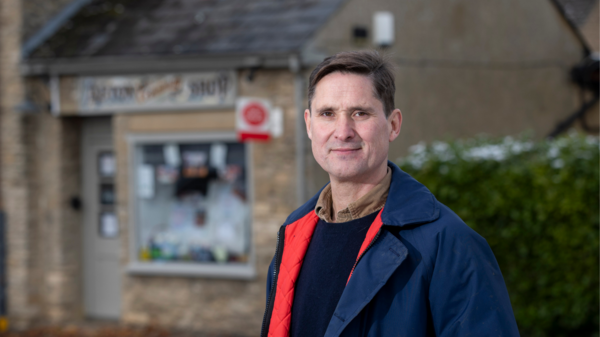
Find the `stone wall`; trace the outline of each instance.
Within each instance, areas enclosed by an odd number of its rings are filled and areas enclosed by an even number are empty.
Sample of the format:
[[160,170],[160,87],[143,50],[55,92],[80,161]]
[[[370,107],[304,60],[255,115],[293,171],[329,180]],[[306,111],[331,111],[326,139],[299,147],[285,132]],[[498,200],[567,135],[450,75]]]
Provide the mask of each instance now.
[[82,318],[81,277],[81,212],[71,206],[71,199],[79,196],[81,191],[80,180],[80,133],[79,118],[57,118],[47,112],[35,117],[39,132],[33,135],[35,144],[31,147],[38,162],[37,165],[32,159],[31,170],[36,170],[35,179],[37,186],[31,189],[34,193],[37,218],[31,227],[37,229],[37,237],[34,245],[37,251],[34,260],[37,264],[36,272],[43,274],[39,281],[41,286],[31,289],[37,292],[44,309],[41,314],[43,320],[52,323],[62,323]]
[[[10,70],[19,68],[13,65],[10,69],[2,68],[1,81],[2,122],[0,131],[2,148],[2,193],[7,222],[8,284],[8,304],[9,324],[18,330],[35,324],[60,323],[82,319],[81,301],[80,254],[81,250],[80,213],[70,206],[70,199],[80,194],[80,161],[79,118],[56,118],[45,109],[24,116],[13,108],[22,101],[25,85],[17,73],[10,76]],[[47,92],[36,90],[46,88],[44,81],[29,81],[28,90],[40,101],[47,100]],[[8,39],[1,39],[4,48]],[[7,64],[5,57],[1,65]]]
[[[26,308],[23,303],[9,300],[9,315],[11,326],[18,328],[39,324],[63,323],[82,319],[81,296],[81,226],[80,211],[71,207],[70,200],[80,194],[80,158],[79,119],[73,118],[68,119],[54,117],[47,111],[41,111],[35,114],[24,116],[23,120],[25,156],[25,168],[27,199],[23,207],[27,215],[27,233],[25,234],[23,247],[16,248],[13,242],[9,242],[9,256],[17,253],[26,255],[26,262],[18,265],[10,264],[9,277],[14,273],[25,273],[29,276],[21,288],[9,285],[9,296],[27,296]],[[17,224],[10,217],[11,211],[7,208],[8,218],[9,240],[13,240]],[[14,191],[14,187],[10,187],[5,191],[9,196]]]
[[[270,99],[274,106],[281,107],[284,112],[284,136],[267,143],[256,143],[251,146],[254,201],[252,230],[256,259],[257,278],[252,280],[233,280],[196,277],[138,276],[125,274],[123,282],[123,302],[122,319],[125,323],[142,324],[156,323],[171,326],[205,331],[254,336],[259,335],[265,303],[265,289],[267,269],[275,250],[276,233],[279,227],[296,206],[295,137],[294,83],[292,74],[286,71],[264,71],[256,71],[252,82],[248,81],[245,71],[239,74],[238,95]],[[129,185],[128,169],[130,165],[126,135],[134,133],[171,132],[233,131],[235,127],[234,111],[173,112],[166,114],[119,114],[114,117],[115,148],[118,162],[117,190],[118,194],[118,211],[120,223],[128,225]],[[129,233],[123,233],[122,240],[123,268],[129,261]],[[160,128],[155,127],[160,120]]]
[[7,261],[7,284],[8,308],[12,324],[16,326],[23,326],[36,315],[36,308],[31,297],[29,284],[32,280],[30,246],[30,218],[28,210],[28,200],[29,192],[28,188],[25,131],[25,118],[16,112],[14,108],[21,100],[23,96],[23,82],[18,71],[18,64],[20,56],[21,34],[21,0],[5,0],[0,2],[0,121],[1,183],[2,193],[0,205],[6,215]]
[[[7,228],[7,289],[9,322],[12,327],[17,329],[44,322],[61,322],[81,317],[79,275],[79,214],[68,207],[70,198],[79,194],[79,146],[77,121],[60,119],[50,116],[43,103],[37,114],[25,115],[14,108],[25,100],[25,80],[20,76],[19,67],[22,40],[30,36],[70,1],[4,0],[0,2],[0,179],[1,183],[0,210],[5,212]],[[33,81],[29,93],[38,102],[47,103],[47,92],[37,92],[36,88],[46,88],[47,83]]]

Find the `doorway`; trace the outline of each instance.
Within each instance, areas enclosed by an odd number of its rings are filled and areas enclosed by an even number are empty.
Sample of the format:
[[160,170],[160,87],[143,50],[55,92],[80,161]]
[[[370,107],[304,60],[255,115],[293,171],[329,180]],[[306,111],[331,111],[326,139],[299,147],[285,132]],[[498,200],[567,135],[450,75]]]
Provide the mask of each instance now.
[[121,311],[121,270],[119,261],[120,257],[120,240],[121,230],[118,222],[116,210],[116,162],[113,145],[111,117],[91,117],[83,119],[82,128],[82,148],[83,192],[83,282],[84,310],[87,317],[103,319],[119,319]]

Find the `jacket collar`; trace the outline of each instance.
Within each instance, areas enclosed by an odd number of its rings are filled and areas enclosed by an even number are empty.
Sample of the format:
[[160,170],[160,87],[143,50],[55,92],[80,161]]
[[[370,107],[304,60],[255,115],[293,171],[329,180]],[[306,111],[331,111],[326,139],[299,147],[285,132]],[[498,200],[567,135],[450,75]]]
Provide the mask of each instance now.
[[[422,224],[434,221],[439,217],[440,211],[436,200],[432,193],[423,185],[401,170],[394,162],[388,161],[388,165],[392,170],[392,178],[386,203],[383,210],[381,218],[384,225],[399,226],[399,227]],[[320,194],[326,184],[320,191],[303,205],[289,215],[284,224],[284,226],[294,222],[314,210]]]
[[402,227],[405,226],[422,224],[434,221],[439,218],[440,210],[437,201],[431,192],[422,184],[403,171],[396,165],[392,162],[388,160],[388,165],[392,170],[392,179],[387,200],[382,213],[382,224]]

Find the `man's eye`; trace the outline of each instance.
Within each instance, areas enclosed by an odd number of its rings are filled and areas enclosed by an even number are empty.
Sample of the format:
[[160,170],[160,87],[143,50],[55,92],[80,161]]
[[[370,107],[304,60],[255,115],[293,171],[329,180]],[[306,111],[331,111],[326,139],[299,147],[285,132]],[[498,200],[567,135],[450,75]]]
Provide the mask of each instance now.
[[366,116],[367,114],[367,112],[363,111],[357,111],[353,114],[358,117]]
[[330,111],[325,111],[320,114],[325,117],[329,117],[333,116],[333,113]]

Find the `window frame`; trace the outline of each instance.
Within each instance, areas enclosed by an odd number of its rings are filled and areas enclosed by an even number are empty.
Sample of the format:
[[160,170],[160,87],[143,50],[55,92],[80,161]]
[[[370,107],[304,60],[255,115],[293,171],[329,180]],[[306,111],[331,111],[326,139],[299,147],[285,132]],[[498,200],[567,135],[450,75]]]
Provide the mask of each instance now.
[[217,132],[172,133],[130,134],[126,135],[128,154],[128,207],[129,217],[127,230],[129,247],[128,252],[129,256],[126,270],[128,274],[147,275],[158,275],[185,276],[230,279],[244,279],[248,280],[256,278],[256,262],[253,227],[254,191],[252,156],[253,148],[252,143],[245,143],[246,187],[248,192],[249,222],[249,258],[246,264],[230,264],[175,262],[161,263],[140,261],[137,251],[138,245],[138,219],[139,201],[137,195],[137,174],[136,165],[139,161],[139,152],[136,148],[144,145],[162,143],[193,143],[204,142],[208,143],[221,141],[228,142],[238,142],[236,132]]

